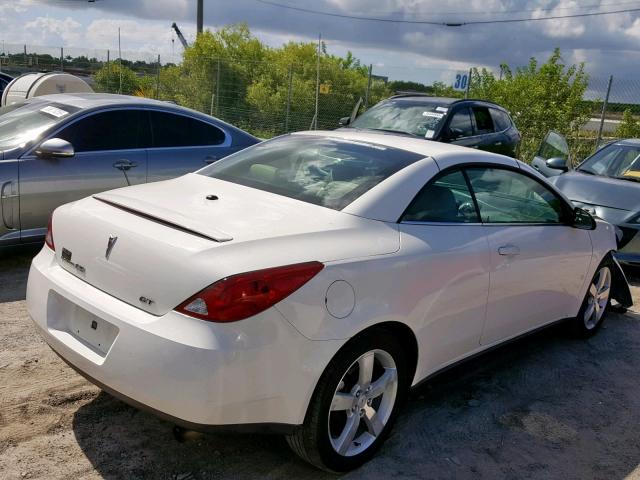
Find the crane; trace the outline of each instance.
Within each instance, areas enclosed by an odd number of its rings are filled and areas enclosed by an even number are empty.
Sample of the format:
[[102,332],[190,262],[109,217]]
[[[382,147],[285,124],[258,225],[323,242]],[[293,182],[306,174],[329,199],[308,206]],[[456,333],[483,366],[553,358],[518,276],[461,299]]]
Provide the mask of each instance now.
[[175,31],[178,38],[186,50],[189,46],[188,43],[176,23],[174,22],[171,26]]

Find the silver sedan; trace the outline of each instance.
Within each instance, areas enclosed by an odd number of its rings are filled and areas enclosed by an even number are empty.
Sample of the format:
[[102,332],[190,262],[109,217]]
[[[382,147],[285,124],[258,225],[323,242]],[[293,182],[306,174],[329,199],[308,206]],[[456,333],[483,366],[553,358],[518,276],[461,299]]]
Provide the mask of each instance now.
[[0,109],[0,248],[44,241],[48,217],[56,207],[92,194],[124,186],[169,179],[195,170],[259,141],[248,133],[210,116],[165,102],[135,97],[105,94],[62,94],[38,97]]

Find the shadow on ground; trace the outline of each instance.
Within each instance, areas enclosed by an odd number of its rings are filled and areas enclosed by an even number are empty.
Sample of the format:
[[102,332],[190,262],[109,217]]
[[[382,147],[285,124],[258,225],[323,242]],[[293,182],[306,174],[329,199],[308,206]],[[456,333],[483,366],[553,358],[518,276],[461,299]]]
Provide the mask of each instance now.
[[40,247],[26,247],[19,249],[13,249],[9,251],[0,251],[0,303],[24,300],[26,295],[26,287],[30,263],[32,259],[39,251]]
[[[358,471],[345,477],[390,478],[394,476],[425,478],[622,478],[634,471],[640,462],[640,410],[640,388],[636,375],[640,369],[640,314],[613,314],[598,335],[588,340],[568,339],[557,326],[492,352],[439,376],[414,392],[393,433],[377,457]],[[130,407],[103,393],[76,412],[73,423],[75,435],[84,453],[104,478],[168,478],[192,479],[225,477],[240,478],[336,478],[306,466],[289,451],[281,437],[229,435],[197,435],[181,444],[172,436],[172,425]]]

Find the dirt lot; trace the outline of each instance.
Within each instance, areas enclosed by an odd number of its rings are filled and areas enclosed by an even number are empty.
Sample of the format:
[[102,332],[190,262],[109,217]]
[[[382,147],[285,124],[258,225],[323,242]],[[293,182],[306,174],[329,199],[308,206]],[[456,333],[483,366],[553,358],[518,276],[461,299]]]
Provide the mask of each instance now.
[[[346,478],[390,478],[485,478],[640,479],[640,313],[612,314],[603,330],[588,342],[568,339],[556,327],[487,355],[436,378],[414,394],[391,437],[375,460]],[[177,442],[172,433],[172,425],[117,401],[79,377],[50,351],[33,329],[25,309],[24,295],[31,252],[0,259],[0,479],[44,478],[104,478],[109,479],[162,478],[187,480],[209,478],[336,478],[310,468],[295,457],[280,437],[227,435],[191,435],[183,442]],[[634,287],[635,300],[640,303],[640,288]]]

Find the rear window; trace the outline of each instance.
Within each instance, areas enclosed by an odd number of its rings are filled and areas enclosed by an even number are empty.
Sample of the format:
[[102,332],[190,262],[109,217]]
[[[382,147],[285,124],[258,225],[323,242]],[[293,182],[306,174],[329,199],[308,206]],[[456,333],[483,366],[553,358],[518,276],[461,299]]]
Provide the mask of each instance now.
[[308,135],[288,135],[258,144],[219,161],[199,171],[203,175],[262,190],[333,209],[340,210],[372,188],[400,170],[424,157],[412,152],[371,143]]

